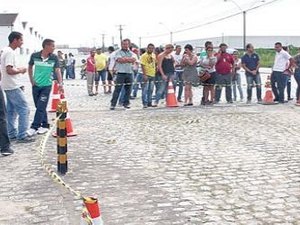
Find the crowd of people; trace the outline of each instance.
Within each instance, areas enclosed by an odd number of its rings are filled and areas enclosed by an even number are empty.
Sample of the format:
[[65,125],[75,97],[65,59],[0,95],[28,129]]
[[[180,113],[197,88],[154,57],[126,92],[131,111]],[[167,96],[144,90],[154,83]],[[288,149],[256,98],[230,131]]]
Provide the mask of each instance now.
[[[112,86],[115,86],[111,101],[110,109],[113,111],[118,104],[126,108],[130,108],[130,100],[135,99],[139,88],[142,90],[142,104],[143,108],[152,107],[157,107],[160,100],[166,97],[168,82],[172,82],[177,95],[177,102],[183,102],[184,106],[193,106],[193,86],[203,85],[203,94],[201,102],[202,105],[208,105],[219,104],[223,88],[225,88],[225,97],[228,105],[238,100],[238,94],[240,101],[244,101],[244,95],[241,82],[241,69],[245,70],[245,76],[247,84],[247,95],[246,104],[252,103],[252,90],[256,87],[256,95],[257,103],[262,103],[262,85],[260,71],[260,56],[256,53],[253,44],[247,44],[246,51],[241,58],[239,51],[228,52],[228,46],[224,43],[220,44],[218,50],[215,50],[212,42],[206,41],[204,48],[205,50],[198,55],[190,44],[185,45],[183,51],[180,45],[167,44],[164,49],[157,47],[150,43],[146,49],[137,49],[132,47],[129,39],[124,39],[121,44],[121,49],[115,51],[113,47],[109,47],[109,54],[108,58],[100,49],[91,52],[86,64],[88,92],[89,96],[98,95],[99,76],[101,79],[105,94],[111,93]],[[288,49],[279,42],[275,43],[276,54],[272,71],[271,82],[274,95],[274,102],[283,103],[293,99],[291,96],[291,76],[295,71],[295,76],[298,86],[296,97],[298,101],[299,95],[299,76],[300,72],[299,55],[292,57],[289,53]],[[284,93],[287,86],[287,100]],[[110,91],[105,91],[107,86]]]
[[[9,45],[2,50],[1,55],[1,74],[0,97],[0,142],[1,154],[5,156],[13,154],[14,152],[11,146],[11,142],[15,141],[18,143],[29,143],[35,141],[35,135],[40,134],[45,134],[49,129],[49,124],[46,110],[52,85],[53,79],[52,74],[55,73],[57,81],[59,85],[60,92],[63,92],[61,70],[58,57],[53,53],[55,49],[55,44],[53,40],[49,39],[44,39],[42,46],[42,50],[32,54],[29,60],[28,67],[18,67],[16,56],[16,49],[20,48],[23,44],[23,36],[21,33],[13,31],[8,37]],[[27,73],[32,86],[32,93],[33,101],[36,109],[31,126],[29,123],[29,113],[30,111],[28,103],[24,93],[24,85],[21,76]],[[2,89],[6,95],[3,95]],[[5,96],[6,98],[6,105],[5,102]]]
[[[242,101],[244,96],[241,86],[241,78],[240,69],[244,68],[247,84],[247,104],[252,102],[252,89],[256,88],[257,103],[262,103],[261,77],[259,72],[260,64],[260,56],[255,52],[253,44],[247,44],[245,54],[239,59],[239,52],[228,53],[226,43],[220,44],[219,49],[215,50],[212,42],[208,41],[204,45],[205,50],[198,55],[190,44],[185,45],[183,49],[178,45],[167,44],[165,48],[155,47],[153,43],[148,44],[146,49],[137,49],[132,47],[129,39],[124,39],[121,44],[121,49],[116,50],[112,47],[108,48],[108,56],[99,49],[91,51],[82,68],[86,77],[88,95],[93,96],[99,93],[99,86],[102,86],[104,94],[112,94],[110,107],[113,111],[118,104],[126,109],[130,108],[130,100],[135,99],[140,88],[143,108],[152,107],[157,107],[160,101],[166,97],[168,84],[172,82],[178,102],[183,102],[184,106],[193,106],[193,85],[203,85],[202,105],[210,105],[220,103],[222,89],[225,88],[226,103],[230,104],[237,100],[237,93]],[[60,50],[54,55],[55,43],[52,39],[45,39],[42,44],[42,50],[32,54],[29,60],[28,67],[18,67],[16,61],[16,50],[23,45],[23,34],[13,31],[8,37],[9,45],[1,51],[0,120],[0,140],[1,154],[5,156],[13,154],[11,143],[14,139],[18,143],[26,143],[35,141],[35,135],[47,133],[49,126],[46,108],[49,100],[53,79],[58,83],[60,93],[64,92],[62,75],[66,73],[66,79],[75,78],[75,59],[71,53],[67,58]],[[288,100],[292,100],[291,95],[291,77],[293,73],[298,86],[295,96],[299,102],[300,88],[300,53],[293,58],[286,49],[279,42],[274,44],[276,53],[271,78],[272,90],[275,96],[274,101],[285,103],[285,92],[286,86],[288,91]],[[29,125],[29,107],[24,94],[24,86],[21,81],[21,76],[27,73],[32,86],[32,97],[36,109],[33,121]]]

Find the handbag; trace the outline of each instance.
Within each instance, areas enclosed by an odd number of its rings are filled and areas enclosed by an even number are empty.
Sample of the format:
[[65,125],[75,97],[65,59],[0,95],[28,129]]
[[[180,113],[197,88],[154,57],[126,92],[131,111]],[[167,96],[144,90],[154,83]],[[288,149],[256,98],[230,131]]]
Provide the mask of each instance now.
[[211,74],[207,71],[202,71],[204,72],[200,73],[199,77],[201,82],[204,82],[211,78]]

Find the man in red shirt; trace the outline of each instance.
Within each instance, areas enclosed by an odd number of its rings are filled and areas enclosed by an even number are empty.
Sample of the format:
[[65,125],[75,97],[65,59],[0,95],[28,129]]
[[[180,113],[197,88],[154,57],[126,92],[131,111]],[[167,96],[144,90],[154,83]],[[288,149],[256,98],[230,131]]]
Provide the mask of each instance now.
[[217,104],[220,100],[222,89],[225,85],[226,91],[226,99],[227,103],[233,103],[232,98],[232,90],[231,88],[232,76],[234,69],[234,60],[232,56],[226,52],[227,48],[226,44],[223,43],[219,45],[220,49],[219,51],[216,55],[217,58],[216,69],[217,76],[216,81],[216,102]]
[[93,49],[90,53],[90,55],[87,59],[86,69],[87,79],[87,87],[89,97],[94,95],[93,90],[93,86],[95,78],[96,68],[95,61],[94,57],[96,52]]

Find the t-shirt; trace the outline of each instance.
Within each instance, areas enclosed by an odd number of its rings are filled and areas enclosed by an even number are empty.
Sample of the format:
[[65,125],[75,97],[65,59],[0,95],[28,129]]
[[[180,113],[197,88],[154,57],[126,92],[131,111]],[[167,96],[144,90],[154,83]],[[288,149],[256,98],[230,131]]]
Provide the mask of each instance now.
[[101,70],[105,69],[107,60],[107,58],[105,54],[95,54],[95,56],[96,68],[97,71],[103,71]]
[[276,52],[275,60],[273,68],[273,71],[280,72],[284,72],[287,68],[288,62],[291,57],[289,53],[282,49],[280,52]]
[[110,71],[113,70],[115,63],[115,51],[113,52],[109,55],[109,63],[108,68]]
[[[179,65],[181,63],[183,56],[183,54],[177,54],[174,52],[173,51],[172,55],[174,59],[175,63],[175,65]],[[175,69],[176,72],[183,72],[183,68],[180,66],[176,66]]]
[[[250,55],[246,53],[242,58],[241,61],[242,59],[242,64],[246,64],[245,65],[248,69],[252,71],[256,69],[260,60],[259,56],[255,53],[254,53]],[[252,74],[247,71],[246,70],[246,75],[254,75]]]
[[217,60],[216,67],[216,71],[217,73],[222,75],[226,75],[231,73],[232,66],[234,65],[234,61],[233,56],[227,53],[218,53],[216,56],[220,58]]
[[[208,57],[206,53],[206,56],[201,57],[200,60],[200,64],[204,66],[209,73],[211,73],[216,72],[215,65],[217,61],[217,58],[215,56],[209,57]],[[205,67],[210,66],[210,69]]]
[[91,56],[87,58],[86,71],[89,72],[94,73],[95,71],[95,61],[94,57]]
[[154,53],[150,54],[146,52],[146,53],[143,54],[140,59],[141,65],[143,65],[145,70],[146,74],[143,74],[149,76],[154,77],[156,72],[156,57]]
[[54,71],[54,69],[59,68],[59,61],[57,56],[53,54],[49,54],[47,58],[42,58],[41,51],[39,52],[33,53],[30,58],[29,65],[34,66],[34,68],[33,79],[36,85],[36,86],[40,87],[51,86],[52,84],[52,80],[51,75]]
[[16,89],[22,86],[20,83],[20,76],[19,74],[15,75],[9,75],[7,72],[6,67],[9,66],[16,67],[16,58],[15,51],[10,47],[5,47],[1,55],[1,71],[2,77],[1,86],[3,90],[11,90]]
[[115,68],[118,73],[124,73],[133,74],[133,63],[119,63],[116,61],[120,58],[128,57],[135,58],[136,60],[136,56],[132,51],[128,50],[125,50],[121,49],[121,50],[116,51],[115,56],[116,63],[115,64]]

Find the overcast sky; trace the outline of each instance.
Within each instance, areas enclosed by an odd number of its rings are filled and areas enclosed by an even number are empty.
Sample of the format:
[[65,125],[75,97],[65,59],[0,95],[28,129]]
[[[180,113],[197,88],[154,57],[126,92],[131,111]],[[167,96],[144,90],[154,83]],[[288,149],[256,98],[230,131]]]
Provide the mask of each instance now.
[[[176,33],[176,31],[205,23],[225,16],[234,14],[246,9],[264,4],[273,0],[266,0],[262,4],[260,0],[235,0],[241,9],[240,9],[230,0],[225,1],[223,0],[152,0],[150,1],[140,0],[53,0],[49,1],[41,0],[1,0],[0,9],[3,12],[19,12],[21,21],[28,21],[29,26],[33,26],[44,38],[51,38],[55,40],[57,44],[68,44],[71,46],[83,46],[102,45],[101,33],[105,33],[105,45],[111,45],[113,36],[116,44],[119,40],[118,24],[124,25],[123,38],[128,37],[138,44],[141,36],[143,46],[150,42],[157,44],[165,43],[169,42],[170,38],[169,32],[174,30],[173,40],[174,42],[182,40],[220,36],[225,35],[242,35],[242,16],[241,14],[226,20],[180,33]],[[300,35],[299,23],[297,17],[300,7],[300,0],[278,0],[271,4],[248,12],[247,15],[247,35]],[[166,34],[161,36],[155,35]]]

